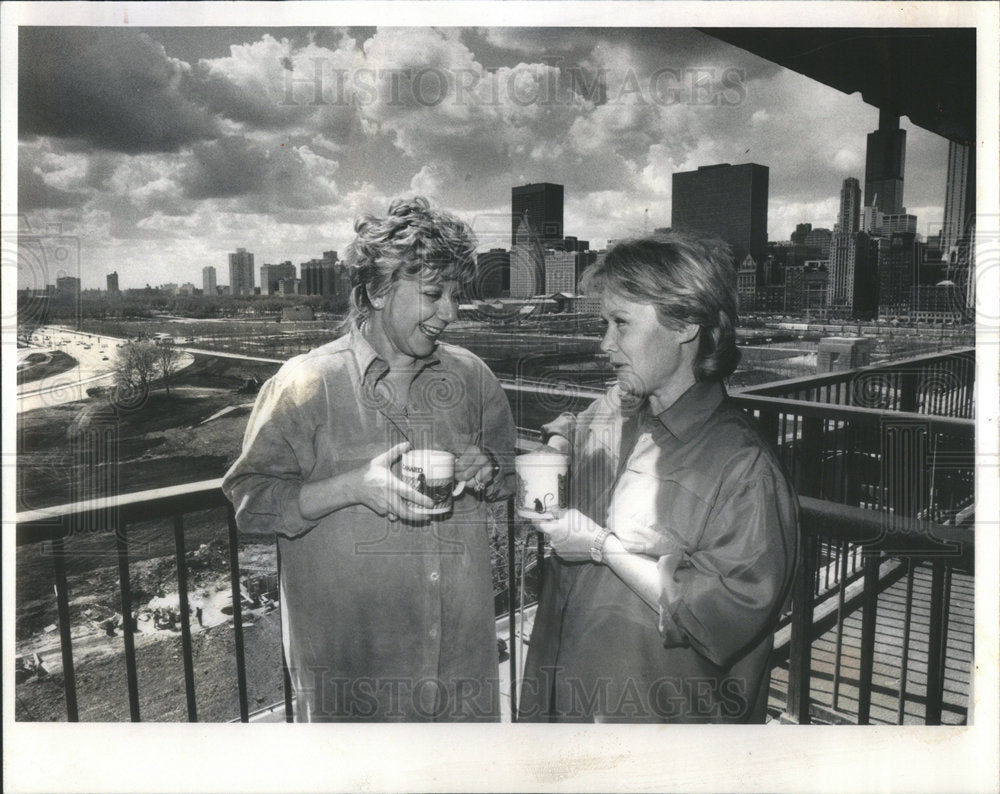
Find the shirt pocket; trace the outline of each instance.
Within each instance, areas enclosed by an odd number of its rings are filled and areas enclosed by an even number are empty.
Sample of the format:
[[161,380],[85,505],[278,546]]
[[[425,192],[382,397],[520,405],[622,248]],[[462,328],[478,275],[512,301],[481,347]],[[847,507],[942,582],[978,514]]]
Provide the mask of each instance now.
[[658,474],[654,467],[639,460],[636,464],[630,463],[620,478],[608,511],[608,526],[625,542],[642,543],[644,553],[655,556],[679,552],[688,555],[696,550],[710,511],[710,505],[680,479],[669,474]]

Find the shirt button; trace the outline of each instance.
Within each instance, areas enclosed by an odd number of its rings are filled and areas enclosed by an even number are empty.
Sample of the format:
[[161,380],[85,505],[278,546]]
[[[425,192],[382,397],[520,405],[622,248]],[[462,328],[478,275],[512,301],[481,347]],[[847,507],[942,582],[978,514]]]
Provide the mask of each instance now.
[[439,573],[435,571],[431,573],[429,577],[431,582],[437,582],[439,578]]
[[435,627],[434,627],[430,629],[429,634],[431,638],[437,638],[439,632],[437,628]]

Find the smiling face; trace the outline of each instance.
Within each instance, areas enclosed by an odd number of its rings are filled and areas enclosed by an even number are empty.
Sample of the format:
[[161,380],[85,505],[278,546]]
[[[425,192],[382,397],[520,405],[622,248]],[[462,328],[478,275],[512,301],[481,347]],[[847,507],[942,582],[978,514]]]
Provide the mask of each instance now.
[[663,325],[653,304],[635,302],[606,289],[601,298],[601,314],[607,325],[600,348],[608,356],[618,378],[619,386],[627,393],[637,396],[648,396],[654,412],[658,413],[668,407],[696,381],[693,366],[697,350],[698,326],[687,324],[675,329]]
[[370,340],[376,350],[390,365],[407,364],[432,354],[437,345],[437,340],[444,328],[457,317],[458,282],[453,280],[439,280],[424,274],[415,279],[401,279],[393,284],[375,307],[369,319],[371,327]]

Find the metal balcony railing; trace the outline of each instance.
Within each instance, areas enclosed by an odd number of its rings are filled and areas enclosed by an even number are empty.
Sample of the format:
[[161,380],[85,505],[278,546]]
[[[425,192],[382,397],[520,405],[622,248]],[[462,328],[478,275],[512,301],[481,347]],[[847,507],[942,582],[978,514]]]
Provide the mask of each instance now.
[[[852,684],[858,691],[857,722],[869,721],[879,598],[894,583],[907,579],[900,656],[899,722],[906,703],[908,666],[912,672],[913,584],[926,570],[930,577],[930,613],[919,630],[927,633],[926,722],[940,721],[953,577],[973,575],[974,537],[970,524],[974,509],[974,426],[969,382],[974,375],[965,352],[938,354],[889,365],[886,392],[897,405],[954,412],[960,417],[855,404],[851,398],[868,369],[817,378],[771,385],[732,395],[736,402],[757,418],[766,436],[776,445],[801,497],[803,562],[796,576],[794,609],[787,643],[788,672],[786,713],[799,722],[808,722],[817,705],[810,698],[810,659],[819,631],[836,630],[832,711],[838,711],[837,694],[845,679],[842,661],[846,620],[860,598],[862,616],[860,667]],[[36,544],[52,557],[67,720],[79,720],[66,563],[72,559],[74,538],[102,532],[115,540],[130,718],[141,719],[130,581],[130,528],[153,519],[171,520],[176,563],[187,719],[198,720],[191,635],[184,520],[191,514],[212,509],[226,511],[218,532],[227,539],[240,720],[250,720],[240,584],[239,540],[232,509],[221,490],[218,479],[18,513],[17,545]],[[512,506],[507,504],[507,583],[516,582]],[[943,392],[930,388],[931,373],[944,369],[960,376]],[[510,647],[512,719],[516,719],[516,652]],[[508,618],[513,639],[516,607],[514,588],[508,586]],[[286,718],[290,719],[292,705],[286,676]],[[518,384],[503,384],[516,397]],[[936,404],[930,396],[948,396]]]
[[[917,695],[924,704],[927,724],[940,723],[945,669],[948,657],[948,617],[951,600],[950,580],[954,573],[973,574],[974,534],[971,528],[946,526],[911,519],[888,526],[884,514],[804,497],[802,502],[802,562],[796,574],[789,643],[777,642],[776,664],[787,655],[788,669],[786,716],[795,722],[809,722],[818,708],[810,693],[812,649],[817,639],[833,625],[837,632],[833,711],[839,710],[835,697],[843,676],[844,621],[860,597],[862,615],[860,669],[852,685],[858,690],[856,722],[867,723],[870,715],[876,653],[875,631],[880,595],[902,576],[909,577],[902,645],[894,650],[900,666],[898,700],[901,723],[904,703]],[[180,605],[183,667],[188,721],[198,721],[189,613],[184,527],[187,514],[215,508],[225,509],[227,518],[220,530],[227,538],[240,721],[250,721],[241,608],[238,539],[233,513],[216,480],[117,497],[21,514],[17,521],[17,544],[44,544],[51,555],[57,603],[67,720],[79,720],[69,608],[70,597],[65,564],[76,533],[97,531],[112,510],[117,523],[104,529],[114,534],[119,576],[119,596],[123,616],[132,614],[133,606],[129,578],[129,524],[157,518],[172,518]],[[923,619],[927,642],[926,682],[921,692],[907,691],[907,666],[915,666],[910,640],[914,625],[913,576],[919,565],[929,566],[932,578],[929,620]],[[131,720],[141,720],[133,627],[127,621],[123,635]],[[511,717],[516,720],[517,648],[510,646]],[[513,643],[516,608],[514,588],[508,588],[508,618]],[[514,582],[514,532],[508,532],[508,582]],[[292,700],[286,677],[286,719],[291,719]],[[851,593],[858,575],[864,584],[857,596]],[[513,527],[511,509],[508,503],[508,527]]]

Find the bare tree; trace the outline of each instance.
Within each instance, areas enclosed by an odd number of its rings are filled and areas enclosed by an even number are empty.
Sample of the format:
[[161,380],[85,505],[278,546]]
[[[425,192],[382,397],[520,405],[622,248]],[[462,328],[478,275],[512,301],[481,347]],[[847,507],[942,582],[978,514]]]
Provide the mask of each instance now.
[[168,398],[170,393],[170,379],[177,370],[181,356],[179,352],[170,341],[165,340],[156,346],[156,360],[166,391]]
[[130,395],[143,395],[148,394],[150,385],[156,373],[158,352],[155,345],[150,340],[128,340],[118,350],[115,367],[115,375],[116,385],[120,391]]

